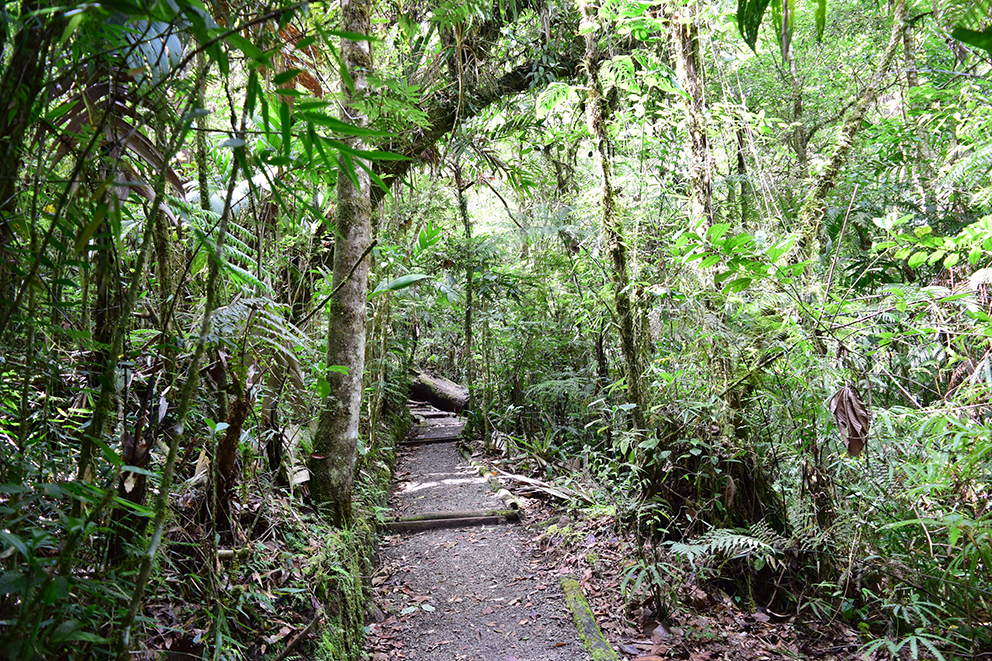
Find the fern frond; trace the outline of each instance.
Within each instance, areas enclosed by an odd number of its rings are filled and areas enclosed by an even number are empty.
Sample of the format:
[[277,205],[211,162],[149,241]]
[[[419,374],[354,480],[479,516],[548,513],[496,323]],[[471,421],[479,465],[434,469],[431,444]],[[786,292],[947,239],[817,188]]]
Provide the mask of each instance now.
[[992,141],[969,154],[962,157],[947,173],[946,180],[950,182],[961,183],[969,187],[977,186],[988,183],[988,175],[992,168]]
[[717,556],[728,559],[732,558],[758,556],[768,556],[778,554],[787,541],[762,522],[746,530],[721,528],[709,531],[691,543],[669,542],[670,551],[674,554],[685,558],[691,565],[696,559]]

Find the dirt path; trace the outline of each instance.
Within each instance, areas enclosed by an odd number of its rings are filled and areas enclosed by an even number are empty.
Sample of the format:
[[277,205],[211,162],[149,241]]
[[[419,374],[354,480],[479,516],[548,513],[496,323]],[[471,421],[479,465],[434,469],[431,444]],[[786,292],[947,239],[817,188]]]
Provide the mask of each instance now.
[[[380,569],[373,581],[376,603],[384,619],[371,625],[368,640],[374,661],[397,659],[449,659],[456,661],[584,661],[590,658],[578,635],[559,584],[558,573],[544,564],[543,555],[531,545],[533,535],[518,523],[442,529],[386,537],[380,553]],[[407,446],[400,451],[391,503],[392,516],[419,515],[430,512],[457,512],[495,510],[505,507],[485,478],[462,457],[453,441]],[[451,418],[429,417],[428,425],[451,425]]]

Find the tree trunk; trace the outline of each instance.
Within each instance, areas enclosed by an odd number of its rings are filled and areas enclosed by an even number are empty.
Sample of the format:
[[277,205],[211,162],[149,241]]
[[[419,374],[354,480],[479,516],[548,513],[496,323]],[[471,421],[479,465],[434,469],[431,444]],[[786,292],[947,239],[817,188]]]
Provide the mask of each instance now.
[[[935,209],[936,203],[932,194],[932,187],[930,182],[933,177],[932,159],[933,155],[927,131],[918,126],[914,126],[914,134],[917,141],[915,159],[913,167],[913,182],[917,189],[920,199],[920,204],[926,214],[929,208]],[[913,102],[911,98],[913,91],[918,85],[916,50],[913,22],[906,21],[903,34],[903,40],[906,86],[904,97],[904,112],[911,113],[918,109],[919,104]],[[908,121],[915,123],[910,117]]]
[[682,15],[674,21],[676,73],[680,85],[688,95],[683,99],[690,142],[691,156],[691,172],[693,189],[692,204],[692,222],[694,227],[709,228],[714,222],[714,212],[712,202],[712,184],[713,160],[708,141],[704,111],[703,87],[699,77],[700,66],[698,28],[696,24],[696,8],[693,2],[685,7]]
[[[324,401],[309,465],[312,497],[334,525],[344,525],[350,522],[354,470],[358,438],[365,351],[368,265],[365,254],[371,240],[371,186],[369,174],[343,153],[341,158],[354,169],[355,181],[343,171],[338,176],[336,216],[336,230],[332,285],[339,290],[331,300],[328,333],[327,365],[347,367],[347,374],[329,370],[327,378],[332,393]],[[351,124],[362,124],[365,119],[357,103],[367,86],[367,76],[373,69],[370,42],[342,39],[341,55],[354,84],[344,90],[343,117]],[[345,32],[364,35],[369,33],[371,0],[341,0],[342,28]],[[355,139],[348,141],[351,148],[362,149],[361,141]]]
[[804,94],[803,82],[798,73],[795,52],[790,39],[784,37],[789,31],[786,25],[789,21],[789,3],[785,2],[781,25],[783,56],[788,68],[787,77],[791,92],[792,106],[792,115],[791,120],[795,127],[788,141],[796,154],[798,173],[798,181],[803,182],[808,177],[809,169],[808,146],[814,132],[806,127],[803,122],[804,114],[803,100]]
[[736,135],[737,143],[736,147],[737,173],[740,189],[739,198],[741,221],[742,226],[746,227],[751,214],[751,205],[752,189],[748,177],[746,164],[747,144],[747,139],[743,116],[739,115],[736,118]]
[[[456,162],[454,169],[455,185],[460,215],[463,222],[466,243],[465,254],[466,281],[465,286],[466,305],[464,319],[465,367],[466,385],[468,389],[468,400],[465,406],[469,411],[473,410],[474,399],[473,394],[474,388],[473,331],[472,327],[473,305],[474,266],[472,240],[472,227],[468,212],[467,201],[465,197],[460,165]],[[467,424],[467,435],[469,436],[474,432],[471,415]]]
[[799,262],[809,259],[815,252],[820,222],[823,216],[826,196],[836,185],[841,170],[846,163],[849,151],[868,110],[877,98],[899,45],[902,44],[906,14],[905,0],[896,0],[892,29],[888,44],[880,57],[870,82],[859,101],[848,115],[839,131],[834,151],[827,166],[817,179],[799,215],[800,234],[793,260]]
[[0,114],[0,302],[0,313],[13,309],[9,302],[14,300],[18,279],[11,271],[17,256],[10,252],[14,238],[12,225],[17,209],[17,185],[22,172],[23,144],[28,127],[36,120],[32,111],[39,94],[46,84],[47,57],[51,45],[61,32],[64,20],[53,14],[39,15],[40,10],[47,8],[49,4],[33,0],[24,0],[18,14],[24,22],[0,60],[5,60],[8,53],[10,58],[0,77],[0,98],[4,99],[4,110]]
[[[589,30],[585,34],[586,48],[584,63],[588,79],[588,96],[586,104],[588,128],[596,144],[601,172],[603,213],[602,220],[606,252],[610,256],[613,266],[611,274],[614,290],[614,300],[621,339],[621,344],[627,370],[627,402],[634,405],[632,412],[634,425],[637,429],[646,429],[644,399],[641,384],[641,371],[634,326],[634,312],[630,294],[626,246],[619,221],[611,175],[610,143],[606,128],[608,110],[599,76],[596,48],[596,30]],[[583,0],[579,3],[584,23],[596,23],[595,9]]]

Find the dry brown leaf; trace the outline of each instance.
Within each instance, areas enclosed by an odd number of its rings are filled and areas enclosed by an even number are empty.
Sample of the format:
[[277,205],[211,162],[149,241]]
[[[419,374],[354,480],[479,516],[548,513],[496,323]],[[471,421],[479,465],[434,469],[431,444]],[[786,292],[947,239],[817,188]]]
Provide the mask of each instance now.
[[835,393],[829,403],[830,410],[839,428],[843,431],[845,443],[849,456],[859,456],[866,445],[870,422],[869,415],[862,399],[856,388],[846,383],[842,388]]

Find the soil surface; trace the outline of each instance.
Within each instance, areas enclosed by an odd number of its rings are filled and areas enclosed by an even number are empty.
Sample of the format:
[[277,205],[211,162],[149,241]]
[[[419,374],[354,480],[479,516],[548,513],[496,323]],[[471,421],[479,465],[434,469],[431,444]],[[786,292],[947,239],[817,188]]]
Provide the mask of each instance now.
[[504,504],[489,487],[488,480],[460,454],[454,442],[409,446],[400,452],[394,477],[394,490],[389,500],[392,515],[398,516],[424,514],[430,512],[446,512],[491,510],[504,508]]
[[[494,526],[446,529],[386,537],[380,552],[380,570],[373,579],[381,622],[372,623],[367,640],[374,661],[393,659],[449,659],[453,661],[585,661],[589,658],[566,607],[556,572],[534,543],[533,534],[517,523]],[[485,477],[460,454],[453,442],[406,446],[398,458],[394,491],[389,500],[393,516],[443,512],[501,509],[505,507]]]

